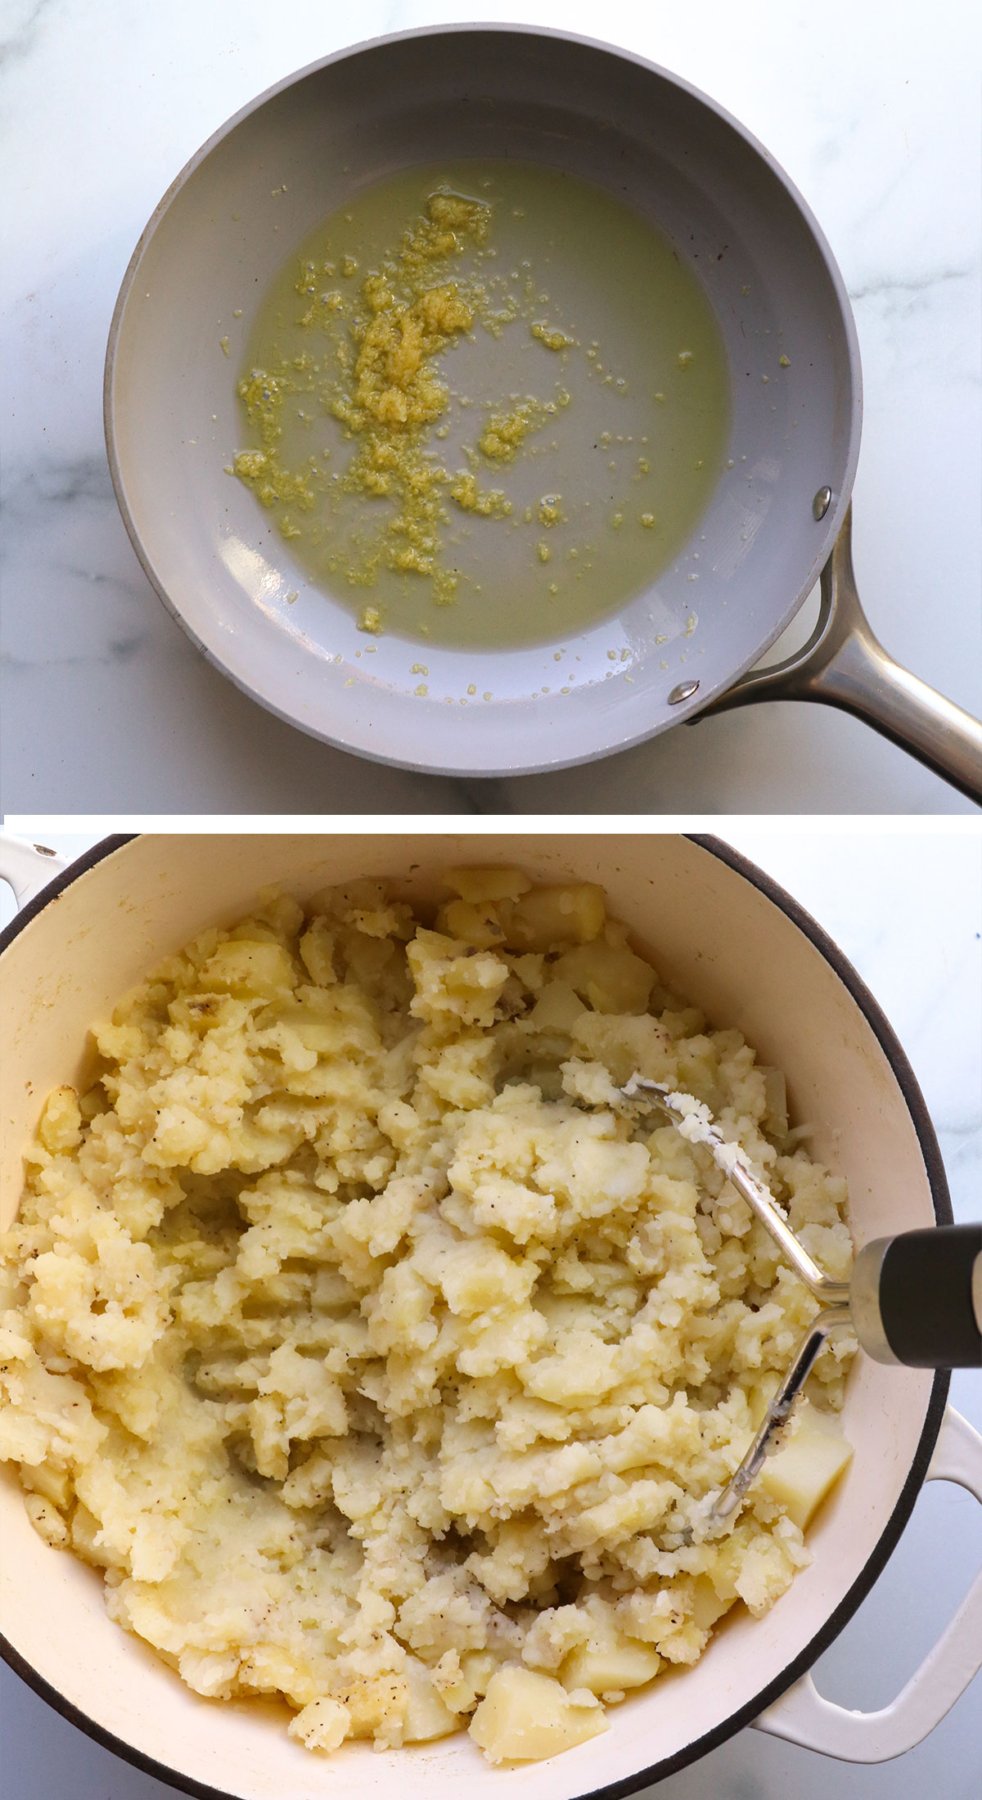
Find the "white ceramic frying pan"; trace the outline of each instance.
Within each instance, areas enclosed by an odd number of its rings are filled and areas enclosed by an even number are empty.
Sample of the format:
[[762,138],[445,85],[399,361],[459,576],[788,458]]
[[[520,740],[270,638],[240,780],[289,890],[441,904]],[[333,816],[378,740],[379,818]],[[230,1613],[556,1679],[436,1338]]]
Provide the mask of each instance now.
[[[673,836],[512,835],[158,836],[109,840],[31,897],[49,871],[28,848],[0,845],[0,869],[27,900],[19,921],[0,938],[0,984],[6,1039],[0,1074],[3,1226],[15,1208],[22,1181],[21,1155],[50,1086],[81,1078],[87,1027],[157,961],[209,925],[235,921],[271,881],[302,897],[357,876],[391,874],[422,902],[438,893],[440,868],[459,862],[520,862],[535,880],[595,879],[659,968],[719,1024],[738,1026],[765,1059],[786,1071],[793,1114],[816,1123],[815,1151],[848,1177],[856,1242],[951,1221],[937,1142],[906,1057],[875,1002],[840,952],[786,893],[721,843]],[[765,1618],[731,1617],[695,1668],[662,1679],[612,1710],[607,1733],[549,1762],[496,1772],[483,1763],[467,1734],[408,1750],[380,1753],[356,1743],[322,1762],[293,1742],[268,1707],[207,1703],[106,1617],[99,1575],[43,1543],[30,1526],[17,1482],[0,1478],[0,1614],[6,1659],[60,1712],[118,1753],[202,1800],[398,1800],[422,1790],[434,1799],[616,1800],[697,1759],[746,1724],[855,1762],[882,1762],[918,1743],[951,1706],[978,1666],[982,1640],[982,1579],[895,1703],[875,1713],[853,1712],[820,1697],[806,1671],[853,1615],[896,1545],[925,1478],[957,1481],[982,1498],[982,1439],[946,1405],[947,1375],[859,1358],[850,1375],[844,1418],[855,1461],[808,1534],[814,1560]]]
[[[256,100],[203,146],[161,201],[136,248],[118,299],[108,346],[105,410],[110,465],[126,528],[156,590],[203,652],[249,695],[314,736],[382,762],[467,775],[501,775],[557,768],[624,749],[699,713],[763,698],[815,699],[855,712],[974,798],[982,798],[982,726],[893,663],[873,637],[859,607],[849,558],[848,509],[859,449],[861,398],[857,339],[842,279],[816,222],[781,168],[735,120],[679,79],[628,53],[555,32],[476,25],[409,33],[346,51],[295,75]],[[562,645],[578,666],[575,687],[559,692],[554,641],[516,651],[428,649],[425,695],[404,639],[384,634],[368,654],[350,609],[312,584],[251,494],[222,472],[242,438],[232,362],[217,347],[224,332],[243,345],[251,313],[290,248],[364,186],[400,168],[468,156],[511,157],[566,169],[614,191],[657,224],[701,282],[724,338],[731,382],[731,460],[686,548],[653,586]],[[806,650],[772,672],[745,676],[788,624],[824,569],[822,617]],[[779,332],[793,352],[779,379],[762,381]]]

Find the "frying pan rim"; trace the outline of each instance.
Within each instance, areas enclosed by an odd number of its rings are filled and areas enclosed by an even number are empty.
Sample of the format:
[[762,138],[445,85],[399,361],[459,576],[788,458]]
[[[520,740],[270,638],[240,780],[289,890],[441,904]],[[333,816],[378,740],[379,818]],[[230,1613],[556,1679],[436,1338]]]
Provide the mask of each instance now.
[[[949,1372],[936,1371],[915,1453],[893,1510],[863,1570],[818,1631],[784,1669],[751,1700],[671,1756],[632,1776],[568,1796],[568,1800],[625,1800],[645,1786],[687,1767],[734,1736],[808,1671],[842,1631],[874,1585],[897,1546],[921,1490],[942,1423],[950,1381]],[[921,1089],[902,1045],[877,1000],[838,945],[804,907],[776,881],[724,841],[711,834],[678,833],[741,876],[798,928],[829,965],[870,1025],[897,1081],[921,1151],[937,1224],[952,1224],[950,1195],[940,1149]],[[65,1699],[0,1633],[0,1656],[35,1693],[67,1721],[126,1762],[196,1800],[241,1800],[241,1796],[187,1777],[128,1744]],[[30,900],[0,935],[0,958],[22,930],[75,881],[143,835],[169,835],[137,833],[111,836],[94,845]]]
[[[103,373],[103,423],[108,465],[119,511],[135,554],[156,595],[205,660],[251,700],[282,721],[337,750],[380,765],[454,779],[487,780],[557,772],[621,754],[684,723],[694,722],[759,662],[799,612],[825,564],[849,507],[859,459],[863,405],[862,371],[857,329],[843,276],[819,222],[798,187],[766,146],[724,106],[676,73],[627,48],[556,27],[475,21],[421,26],[357,42],[297,69],[254,97],[217,128],[190,157],[162,195],[143,228],[124,272],[110,323]],[[597,747],[557,756],[480,766],[419,760],[413,755],[398,755],[333,735],[320,721],[308,721],[264,694],[256,672],[229,668],[218,643],[206,642],[167,590],[143,541],[127,496],[116,431],[116,361],[126,308],[144,255],[170,207],[213,150],[251,116],[288,89],[349,58],[420,39],[457,37],[477,33],[555,40],[634,65],[675,87],[723,122],[761,160],[791,199],[819,256],[832,287],[850,378],[849,417],[840,434],[845,446],[842,481],[820,523],[815,551],[797,591],[765,633],[725,674],[678,705],[672,717],[661,717],[609,742],[610,719],[601,718],[605,740]],[[502,714],[502,745],[508,741],[507,712]],[[425,730],[414,741],[426,742]]]

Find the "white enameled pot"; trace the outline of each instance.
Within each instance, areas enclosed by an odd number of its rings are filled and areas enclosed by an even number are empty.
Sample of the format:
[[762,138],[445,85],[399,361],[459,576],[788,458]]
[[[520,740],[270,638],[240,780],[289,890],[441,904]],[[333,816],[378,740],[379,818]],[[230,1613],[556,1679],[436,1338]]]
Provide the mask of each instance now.
[[[951,1211],[936,1141],[906,1057],[875,1002],[839,951],[787,895],[723,844],[675,836],[441,835],[146,836],[108,840],[62,873],[23,845],[0,845],[0,873],[18,889],[23,911],[0,940],[0,978],[5,1040],[1,1087],[3,1224],[13,1216],[21,1183],[21,1155],[51,1085],[85,1077],[87,1027],[156,962],[206,926],[232,922],[271,881],[302,897],[331,882],[388,873],[425,901],[447,863],[519,861],[535,880],[595,879],[662,970],[718,1023],[739,1027],[765,1059],[786,1071],[794,1115],[816,1123],[815,1151],[848,1177],[856,1242],[947,1221]],[[886,1760],[918,1742],[948,1710],[976,1670],[982,1638],[982,1583],[977,1583],[935,1648],[893,1705],[871,1714],[849,1712],[819,1697],[806,1671],[855,1611],[895,1547],[924,1479],[956,1480],[982,1499],[982,1439],[945,1405],[948,1377],[859,1358],[850,1379],[844,1422],[856,1452],[852,1468],[810,1533],[814,1561],[765,1618],[732,1617],[695,1668],[667,1677],[612,1711],[606,1734],[555,1759],[504,1773],[486,1767],[467,1735],[381,1755],[358,1743],[325,1760],[313,1757],[285,1735],[282,1717],[266,1705],[209,1703],[190,1692],[146,1647],[107,1620],[98,1574],[35,1536],[12,1477],[0,1486],[0,1617],[7,1660],[59,1711],[119,1754],[189,1793],[218,1800],[393,1799],[424,1785],[432,1800],[508,1795],[514,1800],[561,1800],[626,1795],[691,1761],[746,1724],[860,1763]]]

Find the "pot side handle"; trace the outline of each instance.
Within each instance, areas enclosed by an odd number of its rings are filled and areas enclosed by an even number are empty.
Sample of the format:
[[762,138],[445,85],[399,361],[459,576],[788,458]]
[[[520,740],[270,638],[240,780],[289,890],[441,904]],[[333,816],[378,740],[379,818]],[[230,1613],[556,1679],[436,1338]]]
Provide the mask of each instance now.
[[5,834],[0,834],[0,881],[7,883],[12,890],[18,910],[48,883],[53,875],[67,867],[67,862],[50,848]]
[[[849,1762],[868,1764],[889,1761],[919,1744],[947,1714],[982,1665],[982,1573],[941,1637],[891,1705],[873,1712],[850,1711],[821,1697],[810,1674],[805,1675],[753,1722],[756,1727],[785,1740]],[[946,1480],[962,1485],[982,1503],[982,1436],[950,1405],[946,1410],[926,1480]]]
[[852,560],[850,507],[821,578],[821,606],[818,621],[805,647],[773,666],[749,672],[692,720],[762,700],[813,701],[831,705],[859,717],[978,804],[982,805],[982,724],[891,658],[873,633],[860,603]]

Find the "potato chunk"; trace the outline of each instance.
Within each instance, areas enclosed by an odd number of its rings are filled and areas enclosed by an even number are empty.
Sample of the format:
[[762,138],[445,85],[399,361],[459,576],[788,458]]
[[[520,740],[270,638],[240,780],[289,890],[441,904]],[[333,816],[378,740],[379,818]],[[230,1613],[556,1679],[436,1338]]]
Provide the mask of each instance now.
[[493,1676],[486,1694],[474,1714],[468,1730],[493,1764],[504,1761],[532,1761],[555,1755],[603,1732],[608,1724],[601,1707],[584,1696],[572,1697],[556,1679],[516,1665],[506,1665]]
[[47,1098],[38,1127],[38,1135],[45,1149],[54,1154],[66,1152],[77,1147],[81,1140],[81,1115],[76,1092],[72,1087],[64,1085],[54,1089]]
[[468,866],[447,869],[443,875],[448,886],[457,893],[464,902],[473,903],[506,899],[518,899],[529,892],[532,884],[522,871],[509,867]]
[[778,1504],[782,1505],[793,1522],[804,1530],[819,1506],[850,1462],[853,1452],[838,1428],[838,1423],[807,1402],[801,1407],[796,1431],[790,1442],[766,1461],[760,1477],[760,1485]]
[[429,1741],[442,1737],[455,1730],[460,1722],[458,1717],[447,1705],[433,1684],[429,1670],[417,1658],[409,1657],[403,1671],[408,1684],[409,1696],[403,1728],[403,1742]]
[[703,1575],[696,1578],[694,1584],[692,1614],[695,1625],[702,1631],[708,1631],[733,1606],[733,1600],[720,1598],[710,1578]]
[[509,947],[521,950],[546,951],[553,948],[590,942],[598,936],[605,922],[605,901],[602,889],[592,884],[536,888],[519,901],[504,921]]
[[248,997],[281,998],[293,989],[296,979],[293,962],[285,948],[273,942],[242,940],[228,940],[219,944],[201,970],[202,987]]
[[333,1697],[323,1696],[313,1701],[295,1715],[288,1728],[289,1734],[300,1741],[310,1750],[329,1752],[338,1748],[348,1734],[351,1721],[347,1707]]
[[650,1645],[624,1636],[612,1630],[598,1627],[591,1632],[589,1640],[573,1649],[566,1658],[561,1669],[562,1679],[568,1690],[586,1688],[598,1695],[638,1687],[650,1681],[657,1673],[661,1665],[661,1658]]
[[555,965],[555,976],[567,984],[596,1011],[607,1014],[639,1015],[645,1013],[655,978],[654,969],[624,945],[612,945],[601,942],[580,945],[562,956]]

